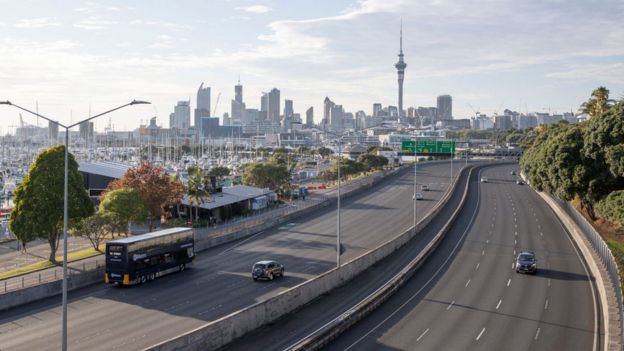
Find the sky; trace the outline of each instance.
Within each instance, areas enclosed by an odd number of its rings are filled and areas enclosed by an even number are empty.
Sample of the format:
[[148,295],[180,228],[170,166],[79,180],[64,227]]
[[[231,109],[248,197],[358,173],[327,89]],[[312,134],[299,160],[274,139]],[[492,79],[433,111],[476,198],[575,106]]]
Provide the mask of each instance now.
[[[304,115],[307,108],[313,105],[316,123],[322,118],[322,102],[326,95],[350,112],[372,112],[372,104],[397,105],[397,78],[395,66],[399,49],[399,29],[403,22],[403,49],[407,65],[404,86],[404,106],[435,106],[437,95],[451,94],[454,118],[467,118],[479,113],[500,113],[506,108],[521,112],[574,112],[596,87],[603,85],[610,89],[612,98],[624,97],[624,0],[520,0],[356,0],[264,0],[98,1],[0,0],[0,101],[7,100],[64,123],[75,122],[134,100],[148,100],[153,104],[128,107],[95,120],[99,132],[109,125],[115,130],[129,130],[155,116],[160,126],[168,127],[168,117],[177,101],[190,99],[194,109],[196,90],[202,82],[212,88],[212,108],[221,92],[215,115],[229,113],[235,85],[240,77],[247,108],[259,108],[261,93],[277,86],[283,99],[293,99],[295,111]],[[19,110],[0,104],[0,135],[13,130],[19,123]],[[25,123],[44,125],[38,118],[22,114]]]

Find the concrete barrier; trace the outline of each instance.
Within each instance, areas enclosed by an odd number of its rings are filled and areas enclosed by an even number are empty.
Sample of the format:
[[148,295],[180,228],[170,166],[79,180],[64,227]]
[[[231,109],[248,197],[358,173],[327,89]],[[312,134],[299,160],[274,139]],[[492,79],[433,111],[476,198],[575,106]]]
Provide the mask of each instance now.
[[[268,299],[232,313],[188,332],[145,349],[157,351],[174,350],[214,350],[251,331],[261,326],[274,321],[286,314],[343,284],[389,255],[407,243],[443,209],[447,206],[449,200],[454,192],[457,182],[456,180],[449,188],[439,203],[417,224],[416,228],[411,228],[397,237],[386,242],[374,249],[344,264],[339,268],[335,268],[319,276],[298,285]],[[464,175],[466,169],[462,169],[460,176]]]

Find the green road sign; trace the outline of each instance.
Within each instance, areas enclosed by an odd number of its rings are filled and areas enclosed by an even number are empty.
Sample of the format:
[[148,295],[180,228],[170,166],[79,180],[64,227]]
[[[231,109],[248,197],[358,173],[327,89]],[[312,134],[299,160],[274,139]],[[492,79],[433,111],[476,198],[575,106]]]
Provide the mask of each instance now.
[[416,145],[415,141],[409,140],[402,140],[402,144],[401,147],[402,151],[413,152],[415,152],[416,146],[414,145]]
[[409,152],[415,152],[418,154],[424,154],[447,153],[455,153],[456,146],[455,141],[446,140],[440,141],[433,140],[427,139],[417,139],[416,141],[408,140],[402,140],[402,151]]

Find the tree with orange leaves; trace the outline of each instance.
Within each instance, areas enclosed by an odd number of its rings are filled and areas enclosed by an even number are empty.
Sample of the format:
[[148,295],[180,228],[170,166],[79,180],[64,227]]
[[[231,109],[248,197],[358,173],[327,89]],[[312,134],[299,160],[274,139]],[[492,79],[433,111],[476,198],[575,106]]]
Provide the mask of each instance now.
[[184,192],[184,188],[181,182],[173,179],[167,175],[162,167],[152,165],[148,162],[144,162],[137,167],[129,169],[121,178],[114,181],[109,184],[107,191],[111,191],[123,188],[137,189],[143,199],[148,211],[149,224],[151,233],[154,226],[154,220],[159,219],[167,210],[181,201]]

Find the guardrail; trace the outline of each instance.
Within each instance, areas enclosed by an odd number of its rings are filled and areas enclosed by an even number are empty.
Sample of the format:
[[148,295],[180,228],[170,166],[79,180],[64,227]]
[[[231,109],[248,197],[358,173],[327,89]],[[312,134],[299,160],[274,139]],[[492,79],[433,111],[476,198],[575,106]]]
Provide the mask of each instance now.
[[[411,228],[375,248],[340,266],[269,298],[235,312],[190,331],[145,349],[154,351],[175,350],[213,350],[219,348],[250,331],[273,321],[320,296],[345,283],[371,266],[380,261],[407,243],[439,213],[448,203],[458,182],[454,181],[449,187],[443,197],[425,217],[419,221],[416,228]],[[464,172],[465,167],[455,179],[459,179]]]
[[611,250],[601,236],[590,223],[586,220],[584,216],[575,209],[570,203],[554,197],[553,198],[564,210],[572,219],[576,225],[580,228],[583,235],[591,245],[601,261],[608,274],[610,283],[615,293],[619,314],[619,327],[620,345],[624,345],[624,311],[622,291],[619,268]]

